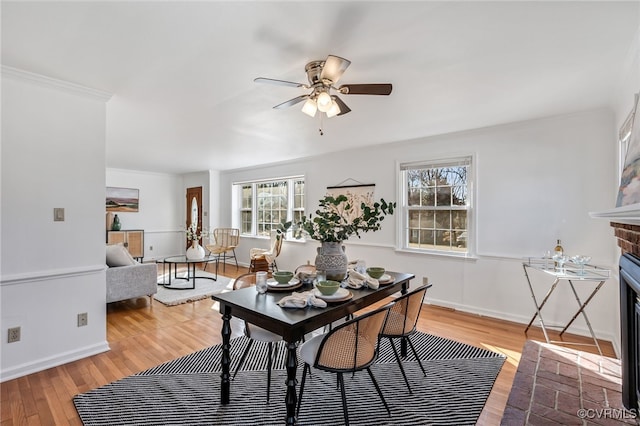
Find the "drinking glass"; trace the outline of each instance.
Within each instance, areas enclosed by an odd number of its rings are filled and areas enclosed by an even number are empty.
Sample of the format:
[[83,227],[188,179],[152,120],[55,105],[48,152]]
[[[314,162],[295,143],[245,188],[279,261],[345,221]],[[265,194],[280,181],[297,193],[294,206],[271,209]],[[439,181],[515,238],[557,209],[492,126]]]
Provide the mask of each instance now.
[[267,272],[261,271],[257,272],[256,273],[256,290],[261,294],[262,294],[266,293],[268,288],[267,283]]
[[585,264],[587,264],[591,259],[591,257],[582,255],[577,255],[570,258],[572,262],[580,267],[579,275],[584,275],[584,270]]
[[318,269],[316,272],[316,282],[326,281],[326,271]]
[[361,274],[365,274],[366,272],[366,262],[363,260],[357,260],[356,266],[355,270]]
[[569,257],[562,255],[554,255],[553,258],[557,265],[556,269],[560,272],[564,272],[564,265],[567,261]]

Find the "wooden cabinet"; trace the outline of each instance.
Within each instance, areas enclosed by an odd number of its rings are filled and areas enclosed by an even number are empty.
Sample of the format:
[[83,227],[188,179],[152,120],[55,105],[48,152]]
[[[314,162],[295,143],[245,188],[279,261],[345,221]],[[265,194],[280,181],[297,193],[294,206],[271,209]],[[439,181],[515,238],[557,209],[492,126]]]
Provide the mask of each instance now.
[[107,244],[112,244],[123,243],[131,255],[131,256],[141,262],[144,256],[144,230],[121,230],[119,231],[107,231]]

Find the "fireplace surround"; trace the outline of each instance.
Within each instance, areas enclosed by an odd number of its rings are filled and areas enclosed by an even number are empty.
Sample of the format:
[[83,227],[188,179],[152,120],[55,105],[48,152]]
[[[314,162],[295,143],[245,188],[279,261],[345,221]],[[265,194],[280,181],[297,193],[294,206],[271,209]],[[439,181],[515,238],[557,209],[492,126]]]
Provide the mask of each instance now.
[[640,406],[640,277],[640,225],[635,221],[626,223],[609,222],[614,229],[622,253],[619,262],[620,306],[621,369],[622,381],[622,403],[628,409],[637,412]]
[[627,409],[637,411],[639,407],[640,391],[640,377],[639,372],[640,358],[639,342],[640,330],[640,257],[630,253],[623,253],[620,259],[620,311],[621,345],[622,385],[622,402]]

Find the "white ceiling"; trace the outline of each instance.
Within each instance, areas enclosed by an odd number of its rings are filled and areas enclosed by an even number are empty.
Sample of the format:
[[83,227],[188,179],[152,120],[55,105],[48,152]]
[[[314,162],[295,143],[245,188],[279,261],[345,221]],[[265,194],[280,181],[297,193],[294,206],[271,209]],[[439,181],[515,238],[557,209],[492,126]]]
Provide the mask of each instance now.
[[[185,2],[2,2],[2,64],[114,93],[107,105],[107,167],[172,173],[248,167],[350,148],[392,142],[611,105],[616,80],[621,74],[640,21],[639,2],[480,2],[261,2]],[[300,113],[301,103],[283,111],[271,107],[306,92],[302,89],[253,83],[257,76],[307,83],[303,67],[311,60],[325,59],[331,53],[353,61],[339,83],[393,83],[391,96],[341,96],[353,112],[323,121],[324,136],[319,135],[320,120]]]

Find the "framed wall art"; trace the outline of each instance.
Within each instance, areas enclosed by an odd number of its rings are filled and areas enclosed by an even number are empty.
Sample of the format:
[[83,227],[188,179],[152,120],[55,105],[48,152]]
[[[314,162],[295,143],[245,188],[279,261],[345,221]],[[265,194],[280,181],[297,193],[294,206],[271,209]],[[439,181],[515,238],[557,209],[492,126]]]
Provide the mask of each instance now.
[[[366,206],[374,204],[374,196],[375,184],[364,184],[352,179],[348,179],[335,186],[331,186],[327,187],[327,195],[335,197],[339,195],[345,195],[352,208],[349,213],[350,219],[361,216],[362,212],[361,206],[364,202]],[[352,184],[344,184],[349,181],[355,182]]]
[[106,187],[106,208],[107,212],[138,212],[139,204],[139,190],[130,188]]
[[[616,207],[620,207],[628,205],[640,203],[640,114],[638,110],[638,104],[639,94],[635,95],[634,107],[629,117],[629,123],[625,123],[623,134],[620,135],[621,141],[629,135],[627,152],[626,154],[617,198]],[[631,128],[627,131],[626,129],[630,124]]]

